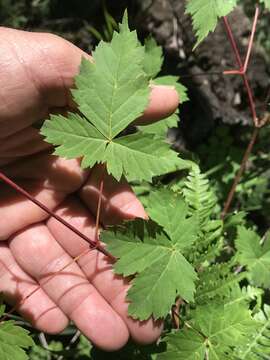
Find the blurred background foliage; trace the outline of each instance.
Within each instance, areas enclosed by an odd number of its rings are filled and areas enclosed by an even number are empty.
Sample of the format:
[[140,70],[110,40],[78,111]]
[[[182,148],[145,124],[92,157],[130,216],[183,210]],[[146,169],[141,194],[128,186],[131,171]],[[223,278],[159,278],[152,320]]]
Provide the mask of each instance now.
[[[181,116],[180,126],[169,133],[169,137],[176,149],[187,157],[192,158],[200,164],[202,171],[207,174],[218,196],[220,209],[225,200],[235,175],[240,166],[241,160],[252,132],[251,124],[242,124],[233,119],[227,124],[222,117],[210,121],[206,119],[213,109],[204,100],[205,93],[203,91],[194,95],[197,84],[189,70],[190,66],[197,62],[195,57],[182,56],[182,49],[172,56],[171,51],[164,47],[165,63],[163,74],[173,74],[180,75],[189,91],[190,103],[180,108]],[[157,21],[149,26],[145,26],[149,18],[144,16],[145,12],[150,11],[155,5],[156,0],[43,0],[0,0],[0,21],[3,26],[32,31],[42,31],[54,33],[64,37],[86,51],[91,52],[98,41],[102,39],[108,41],[122,16],[124,9],[128,6],[131,22],[138,27],[141,39],[148,35],[150,28],[155,30],[155,26],[163,27],[161,9],[155,8]],[[262,234],[270,227],[270,141],[270,131],[268,126],[261,130],[258,142],[248,164],[247,170],[238,187],[233,207],[237,211],[245,211],[251,224]],[[103,354],[95,349],[82,337],[76,336],[76,330],[71,326],[62,335],[44,337],[36,332],[35,339],[38,345],[31,351],[30,359],[34,360],[91,359],[104,359]],[[269,14],[263,14],[260,19],[256,36],[257,42],[263,49],[269,71],[270,55],[270,19]],[[141,351],[129,344],[122,352],[111,355],[111,359],[149,359],[146,348]],[[254,0],[241,0],[242,6],[247,16],[251,20],[254,13]],[[179,20],[175,15],[175,10],[166,21],[171,23],[174,28]],[[203,54],[195,65],[205,69],[205,55]],[[158,0],[159,3],[173,3],[173,0]],[[223,42],[215,44],[215,49],[223,46]],[[211,68],[208,59],[206,68]],[[165,38],[167,27],[163,28]],[[260,72],[260,68],[256,68],[256,72]],[[224,106],[229,106],[224,100]],[[213,49],[208,49],[211,54]],[[27,328],[30,324],[24,324]],[[218,86],[214,83],[212,87]]]

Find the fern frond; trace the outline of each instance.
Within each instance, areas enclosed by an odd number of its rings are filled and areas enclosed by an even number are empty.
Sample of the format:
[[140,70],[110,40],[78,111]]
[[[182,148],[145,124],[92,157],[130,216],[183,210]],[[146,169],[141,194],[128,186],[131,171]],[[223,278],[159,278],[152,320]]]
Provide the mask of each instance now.
[[223,224],[221,220],[209,220],[206,224],[203,229],[201,229],[198,235],[198,238],[191,251],[186,256],[189,260],[196,268],[205,262],[212,263],[218,255],[219,255],[223,248]]
[[232,304],[244,302],[256,302],[256,306],[252,309],[254,313],[254,309],[260,308],[261,306],[263,291],[262,289],[248,285],[241,288],[239,287],[241,286],[236,286],[231,289],[231,293],[229,302],[227,302],[227,305]]
[[239,282],[247,276],[244,272],[237,274],[233,274],[232,267],[234,264],[233,260],[229,263],[215,264],[210,267],[206,269],[201,273],[195,299],[196,304],[207,304],[211,300],[218,299],[218,302],[227,303],[229,298],[231,300],[232,291],[236,291],[234,287],[239,287]]
[[209,181],[204,174],[202,174],[198,166],[193,165],[187,177],[187,180],[184,185],[183,194],[185,198],[186,202],[189,206],[189,209],[192,214],[196,213],[198,217],[200,224],[203,225],[208,221],[211,215],[217,201],[216,197],[210,187]]

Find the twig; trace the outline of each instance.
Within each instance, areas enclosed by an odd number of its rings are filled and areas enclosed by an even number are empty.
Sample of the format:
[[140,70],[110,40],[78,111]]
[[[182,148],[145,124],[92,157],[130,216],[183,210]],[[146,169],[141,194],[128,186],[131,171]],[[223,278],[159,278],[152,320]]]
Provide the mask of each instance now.
[[[232,41],[233,49],[235,53],[239,68],[238,70],[229,70],[222,72],[225,74],[235,74],[242,75],[246,73],[247,71],[251,53],[255,34],[259,16],[259,8],[257,5],[256,8],[253,22],[252,29],[248,45],[248,47],[246,55],[244,64],[243,65],[238,49],[232,33],[230,30],[230,36],[232,36]],[[225,23],[226,21],[227,25],[225,24],[226,28],[228,25],[228,21],[226,17],[225,19]]]
[[179,329],[180,327],[180,306],[184,303],[182,299],[180,298],[178,298],[175,303],[172,307],[172,322],[173,326],[175,329]]
[[38,336],[38,337],[43,348],[45,348],[47,351],[49,348],[47,341],[47,340],[44,333],[42,332],[40,332]]
[[254,38],[257,26],[259,15],[259,8],[257,4],[255,7],[255,13],[252,28],[251,34],[248,47],[246,56],[244,64],[243,72],[246,73],[246,70],[247,72],[249,62],[252,49],[253,44],[254,42]]
[[250,37],[245,63],[243,64],[238,47],[235,40],[232,30],[227,17],[223,17],[223,20],[227,34],[237,61],[239,68],[238,70],[224,71],[224,74],[237,74],[242,76],[243,80],[248,96],[250,108],[252,115],[254,126],[258,127],[258,119],[255,104],[254,98],[248,78],[246,72],[247,72],[247,68],[249,61],[255,33],[259,14],[259,9],[257,5],[253,23],[251,36]]
[[224,74],[234,74],[242,76],[245,87],[247,92],[251,114],[253,120],[254,128],[251,139],[248,145],[243,158],[241,164],[240,168],[235,178],[232,186],[225,202],[224,208],[221,215],[221,218],[224,219],[230,208],[237,186],[245,170],[248,159],[253,149],[255,143],[257,139],[260,127],[264,125],[262,121],[259,121],[256,110],[254,97],[251,88],[247,75],[247,71],[252,49],[255,34],[259,16],[259,8],[257,5],[256,8],[252,28],[247,51],[244,63],[243,63],[241,58],[239,49],[237,45],[230,25],[227,17],[223,17],[223,20],[227,34],[237,62],[239,69],[230,71],[224,71]]
[[243,157],[240,168],[235,178],[232,186],[225,203],[224,208],[221,215],[221,219],[224,220],[225,217],[228,212],[229,209],[235,193],[237,186],[245,170],[248,159],[252,151],[257,138],[258,137],[259,129],[258,127],[255,127],[250,141]]
[[[65,348],[65,352],[66,351],[70,350],[72,345],[77,341],[81,334],[82,333],[78,330],[77,330],[73,337],[71,339],[68,344]],[[57,360],[64,360],[64,359],[63,355],[59,355],[61,356],[57,357]]]

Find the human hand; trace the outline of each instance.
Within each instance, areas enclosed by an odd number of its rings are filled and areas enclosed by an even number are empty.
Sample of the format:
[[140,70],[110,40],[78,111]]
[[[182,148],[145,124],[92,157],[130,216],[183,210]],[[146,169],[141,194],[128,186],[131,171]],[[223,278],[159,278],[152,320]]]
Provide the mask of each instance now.
[[[162,322],[155,322],[151,319],[141,322],[131,319],[127,314],[128,305],[125,298],[129,285],[128,280],[113,274],[111,262],[102,254],[93,249],[61,272],[57,272],[89,247],[88,243],[52,218],[48,218],[47,214],[31,202],[0,182],[0,241],[0,291],[8,303],[19,303],[18,311],[37,328],[44,332],[53,333],[61,332],[67,325],[70,319],[96,345],[107,350],[115,350],[121,348],[127,341],[130,335],[138,343],[151,343],[159,337],[162,329]],[[80,169],[80,160],[65,160],[51,155],[50,145],[44,142],[33,124],[48,117],[50,112],[63,112],[73,106],[69,89],[73,86],[73,78],[77,73],[83,52],[68,42],[54,35],[33,33],[1,28],[0,33],[1,50],[0,87],[1,104],[0,113],[0,170],[13,179],[37,199],[89,237],[94,240],[95,222],[94,217],[96,213],[99,181],[103,170],[100,166],[88,171]],[[105,175],[102,203],[101,220],[103,224],[116,223],[124,219],[148,218],[141,204],[125,181],[118,183],[109,176]],[[139,122],[154,121],[167,116],[174,111],[178,104],[178,97],[175,90],[167,87],[156,87],[152,89],[150,104]]]

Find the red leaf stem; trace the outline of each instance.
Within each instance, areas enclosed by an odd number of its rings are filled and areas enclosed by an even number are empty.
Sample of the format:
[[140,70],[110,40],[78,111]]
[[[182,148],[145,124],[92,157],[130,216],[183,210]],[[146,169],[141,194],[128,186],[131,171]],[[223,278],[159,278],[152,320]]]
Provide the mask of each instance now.
[[116,259],[112,254],[105,249],[102,245],[95,242],[90,239],[84,234],[78,230],[66,221],[52,211],[26,191],[1,172],[0,173],[0,180],[2,180],[11,187],[21,194],[27,198],[32,202],[38,206],[44,211],[52,217],[64,225],[77,235],[84,239],[85,240],[90,244],[91,248],[96,249],[108,257],[113,261],[117,260]]
[[236,190],[236,188],[245,170],[248,159],[253,149],[255,143],[257,139],[259,132],[259,128],[255,127],[250,141],[243,157],[240,168],[234,180],[233,184],[231,188],[224,206],[224,208],[221,215],[221,219],[224,220],[225,217],[228,212]]
[[246,73],[249,62],[255,34],[258,21],[259,13],[259,9],[257,5],[256,8],[251,35],[249,41],[247,52],[244,65],[241,58],[239,49],[237,45],[230,25],[227,17],[223,17],[223,20],[227,34],[237,61],[239,68],[238,70],[234,70],[224,71],[224,74],[237,74],[242,76],[243,80],[248,96],[250,109],[255,127],[259,127],[259,123],[256,110],[254,98],[248,78]]

